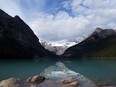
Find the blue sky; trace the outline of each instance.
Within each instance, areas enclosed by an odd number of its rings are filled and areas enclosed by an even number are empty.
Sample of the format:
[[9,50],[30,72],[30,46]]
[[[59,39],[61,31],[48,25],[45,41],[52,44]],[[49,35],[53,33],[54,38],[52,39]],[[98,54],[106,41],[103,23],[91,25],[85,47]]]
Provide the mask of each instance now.
[[0,0],[0,8],[12,16],[19,15],[31,28],[37,36],[41,39],[48,41],[53,41],[64,40],[75,39],[83,37],[88,35],[94,31],[96,27],[107,28],[116,28],[116,0]]

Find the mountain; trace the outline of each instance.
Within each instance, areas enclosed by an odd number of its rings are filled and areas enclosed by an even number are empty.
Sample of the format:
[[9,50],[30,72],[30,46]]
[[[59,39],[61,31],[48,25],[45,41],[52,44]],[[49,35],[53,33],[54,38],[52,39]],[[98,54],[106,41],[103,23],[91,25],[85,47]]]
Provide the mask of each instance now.
[[85,38],[84,37],[80,38],[75,40],[76,39],[71,40],[73,39],[69,40],[62,40],[51,42],[45,42],[47,41],[40,40],[41,45],[44,47],[46,48],[44,49],[47,49],[52,52],[58,55],[62,55],[66,49],[80,42]]
[[6,58],[11,59],[13,58],[18,59],[25,59],[38,58],[42,58],[46,57],[49,58],[58,57],[58,56],[51,52],[45,49],[40,43],[38,38],[37,37],[27,24],[18,16],[12,17],[0,9],[0,60],[1,58],[6,59],[8,59]]
[[105,29],[97,28],[90,36],[78,44],[73,46],[69,48],[63,53],[62,57],[69,58],[76,58],[80,59],[85,58],[101,58],[99,59],[106,58],[115,58],[116,56],[116,31],[112,29]]
[[64,52],[68,47],[69,46],[63,45],[64,46],[60,46],[56,45],[58,46],[52,44],[45,41],[42,41],[40,42],[43,47],[48,50],[58,55],[60,55],[64,53]]

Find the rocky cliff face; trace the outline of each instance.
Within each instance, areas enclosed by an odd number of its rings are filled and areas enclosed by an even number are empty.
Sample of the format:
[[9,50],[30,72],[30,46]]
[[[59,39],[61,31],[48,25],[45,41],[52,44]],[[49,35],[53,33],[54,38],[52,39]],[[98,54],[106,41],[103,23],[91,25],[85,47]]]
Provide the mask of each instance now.
[[115,58],[116,56],[116,31],[112,29],[102,29],[98,28],[94,31],[96,32],[94,32],[87,38],[85,40],[74,46],[73,46],[66,50],[62,56],[68,58],[80,58],[78,59],[83,58],[112,58],[110,57]]
[[12,17],[5,13],[4,11],[0,10],[0,58],[15,58],[19,59],[20,58],[24,58],[29,59],[27,58],[32,58],[37,57],[35,58],[50,57],[59,57],[57,56],[53,53],[48,51],[49,50],[44,49],[44,47],[39,43],[39,39],[37,37],[27,24],[18,16]]

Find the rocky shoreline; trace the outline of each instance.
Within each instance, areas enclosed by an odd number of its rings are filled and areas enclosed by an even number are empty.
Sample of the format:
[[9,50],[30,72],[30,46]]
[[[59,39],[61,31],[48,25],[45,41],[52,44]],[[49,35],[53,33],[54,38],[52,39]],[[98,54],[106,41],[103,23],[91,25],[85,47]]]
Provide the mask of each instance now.
[[2,80],[0,83],[0,87],[79,87],[79,82],[75,79],[71,77],[69,78],[58,80],[51,80],[48,78],[44,78],[46,77],[39,75],[35,75],[37,76],[30,77],[25,81],[18,78],[10,78],[6,80]]
[[[65,78],[66,79],[55,80],[51,80],[48,78],[44,78],[46,77],[39,75],[35,75],[37,76],[33,76],[26,79],[28,80],[22,80],[18,78],[11,78],[4,80],[0,81],[0,87],[81,87],[79,82],[75,79],[71,77]],[[100,84],[95,87],[116,87],[116,85],[106,84]]]

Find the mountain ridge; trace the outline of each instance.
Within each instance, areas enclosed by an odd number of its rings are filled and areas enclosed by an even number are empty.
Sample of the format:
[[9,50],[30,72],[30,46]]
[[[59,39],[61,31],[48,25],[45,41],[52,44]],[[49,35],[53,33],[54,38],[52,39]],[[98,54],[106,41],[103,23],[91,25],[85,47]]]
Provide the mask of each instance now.
[[7,59],[15,58],[20,59],[20,58],[24,59],[22,58],[28,59],[29,57],[29,59],[37,57],[36,58],[50,57],[48,58],[58,57],[57,55],[47,50],[40,44],[39,40],[32,30],[31,29],[20,17],[16,15],[15,17],[12,17],[0,9],[0,58],[9,58]]
[[116,57],[116,49],[115,51],[116,45],[115,46],[116,42],[116,31],[112,29],[103,29],[103,30],[101,29],[100,31],[96,31],[96,30],[87,38],[83,41],[78,44],[73,46],[69,48],[63,53],[62,57],[69,58],[69,59],[74,58],[74,59],[76,58],[80,59],[85,58],[104,58],[108,57],[108,58],[112,57],[112,58]]

